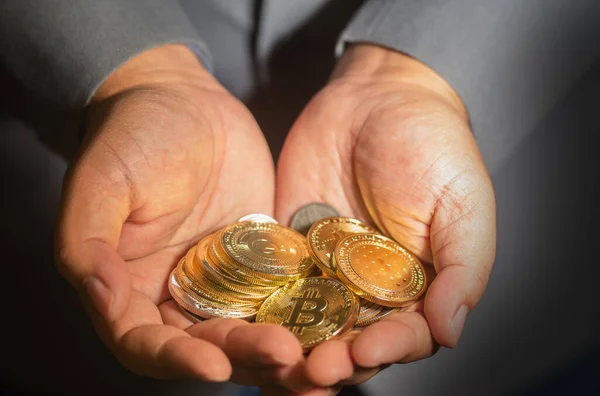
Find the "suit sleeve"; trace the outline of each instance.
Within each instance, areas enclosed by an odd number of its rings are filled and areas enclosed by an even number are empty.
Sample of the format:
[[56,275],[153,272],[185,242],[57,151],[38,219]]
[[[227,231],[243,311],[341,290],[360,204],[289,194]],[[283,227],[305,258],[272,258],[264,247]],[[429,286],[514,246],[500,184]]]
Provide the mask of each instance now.
[[418,59],[438,72],[456,89],[468,108],[475,134],[489,167],[496,168],[526,135],[531,132],[549,110],[566,94],[598,58],[600,51],[600,2],[593,0],[572,2],[557,0],[370,0],[358,11],[340,37],[336,50],[339,56],[347,44],[356,42],[373,43],[406,53]]
[[6,71],[26,90],[27,94],[59,111],[76,112],[82,110],[97,88],[110,73],[133,56],[153,47],[169,43],[184,43],[193,48],[202,62],[211,70],[210,56],[204,43],[199,37],[176,1],[143,0],[0,0],[0,58]]

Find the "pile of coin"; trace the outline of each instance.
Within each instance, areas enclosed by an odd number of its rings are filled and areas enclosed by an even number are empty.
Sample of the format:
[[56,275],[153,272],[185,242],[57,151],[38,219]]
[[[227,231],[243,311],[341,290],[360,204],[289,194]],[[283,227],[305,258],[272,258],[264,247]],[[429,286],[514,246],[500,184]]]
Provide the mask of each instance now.
[[196,321],[218,317],[236,318],[283,325],[296,335],[304,349],[308,350],[325,340],[340,336],[353,328],[366,326],[413,303],[422,296],[426,288],[425,272],[422,265],[415,256],[396,242],[380,234],[376,229],[355,219],[340,217],[334,209],[323,204],[311,204],[299,210],[290,223],[294,229],[282,226],[268,216],[260,214],[249,215],[203,239],[188,251],[171,274],[169,288],[173,297],[191,320]]

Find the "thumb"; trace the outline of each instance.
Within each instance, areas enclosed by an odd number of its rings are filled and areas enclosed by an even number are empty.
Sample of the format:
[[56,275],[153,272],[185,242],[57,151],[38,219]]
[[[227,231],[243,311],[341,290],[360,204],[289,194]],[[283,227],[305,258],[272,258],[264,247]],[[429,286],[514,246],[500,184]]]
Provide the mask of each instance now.
[[66,178],[55,244],[58,269],[80,293],[86,306],[96,311],[107,321],[113,321],[122,316],[127,307],[131,289],[131,281],[125,263],[116,250],[122,225],[129,215],[130,201],[129,186],[125,179],[121,182],[111,180],[105,175],[100,173],[84,159],[71,172]]
[[432,220],[430,238],[434,264],[437,274],[428,291],[425,300],[425,314],[434,337],[439,344],[448,347],[455,347],[459,341],[467,315],[477,303],[484,292],[494,260],[496,235],[495,202],[492,186],[487,176],[481,176],[476,180],[466,180],[454,182],[476,186],[467,197],[451,192],[461,190],[457,188],[446,189],[444,194],[438,201]]

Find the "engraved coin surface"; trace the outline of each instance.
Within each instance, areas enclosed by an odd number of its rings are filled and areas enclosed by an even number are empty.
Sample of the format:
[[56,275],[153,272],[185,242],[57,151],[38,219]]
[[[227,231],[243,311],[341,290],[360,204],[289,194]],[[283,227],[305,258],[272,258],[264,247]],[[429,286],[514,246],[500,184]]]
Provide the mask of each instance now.
[[383,236],[374,234],[354,234],[340,240],[334,252],[334,258],[337,275],[356,293],[363,298],[381,305],[391,307],[400,307],[409,305],[423,294],[426,288],[426,280],[424,268],[416,256],[396,242]]
[[211,261],[207,255],[208,251],[208,247],[212,239],[210,236],[203,239],[194,247],[189,250],[186,256],[186,261],[183,267],[188,277],[195,281],[200,282],[206,279],[211,283],[217,285],[216,289],[225,289],[225,294],[237,299],[248,300],[246,299],[262,300],[272,293],[277,287],[265,287],[253,285],[233,277],[220,269],[217,263]]
[[267,276],[281,277],[290,276],[298,276],[312,270],[314,262],[310,257],[305,238],[300,234],[286,227],[271,223],[240,222],[226,228],[221,235],[221,242],[224,252],[236,262],[249,269]]
[[253,222],[264,222],[278,224],[277,220],[276,220],[269,216],[265,214],[258,213],[255,213],[244,216],[237,221],[240,222],[248,221]]
[[343,238],[349,235],[359,233],[376,233],[377,231],[372,227],[358,220],[344,217],[330,217],[319,220],[312,225],[307,235],[309,247],[312,254],[315,258],[318,266],[327,276],[335,277],[336,272],[331,257],[338,242]]
[[256,322],[273,323],[287,327],[298,339],[306,351],[324,341],[340,335],[351,329],[357,318],[359,304],[358,299],[346,286],[336,279],[321,277],[301,279],[282,287],[265,300],[256,317]]
[[295,230],[306,236],[310,228],[315,222],[324,218],[340,216],[335,208],[325,203],[310,203],[297,210],[290,221],[290,227]]

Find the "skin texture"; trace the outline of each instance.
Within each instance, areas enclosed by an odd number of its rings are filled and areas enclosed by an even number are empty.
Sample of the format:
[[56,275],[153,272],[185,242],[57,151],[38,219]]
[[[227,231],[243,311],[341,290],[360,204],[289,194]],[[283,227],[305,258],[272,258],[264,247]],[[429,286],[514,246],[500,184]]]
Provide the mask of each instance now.
[[[88,110],[85,142],[66,179],[56,244],[59,269],[76,288],[101,338],[121,363],[136,373],[161,378],[189,377],[206,381],[232,380],[241,384],[261,386],[265,395],[328,395],[337,393],[342,385],[361,383],[392,363],[403,363],[429,357],[441,346],[453,347],[458,343],[467,313],[477,304],[487,282],[495,254],[495,203],[491,183],[469,127],[466,112],[458,96],[444,80],[427,67],[405,55],[371,45],[355,45],[346,50],[327,85],[311,100],[295,123],[284,145],[275,175],[271,156],[259,127],[247,109],[205,71],[187,47],[170,45],[141,53],[112,74],[99,88]],[[305,358],[295,337],[285,328],[221,318],[193,325],[179,310],[166,288],[168,275],[184,252],[201,238],[248,213],[265,212],[286,225],[295,210],[310,202],[328,202],[342,214],[371,223],[418,255],[425,262],[431,284],[424,300],[371,326],[318,346]]]
[[451,348],[457,345],[468,312],[472,310],[483,293],[495,257],[495,200],[492,185],[469,127],[466,112],[458,96],[442,78],[421,63],[403,54],[371,45],[356,45],[346,50],[328,84],[311,100],[293,126],[282,151],[277,170],[276,217],[285,223],[298,208],[310,202],[326,202],[336,208],[341,215],[355,217],[372,224],[415,253],[426,263],[428,277],[433,280],[423,302],[416,303],[405,312],[392,315],[343,340],[325,342],[312,351],[306,362],[307,377],[315,384],[324,387],[339,383],[361,383],[391,363],[405,363],[431,356],[440,345]]
[[60,270],[79,292],[99,334],[121,363],[136,373],[161,378],[189,377],[209,381],[233,380],[245,384],[258,385],[275,381],[287,385],[287,376],[305,362],[300,345],[288,330],[274,325],[249,324],[243,321],[222,319],[194,325],[180,313],[166,288],[169,273],[186,250],[204,236],[248,213],[259,212],[274,215],[274,165],[262,133],[249,111],[206,71],[186,47],[166,46],[149,51],[133,59],[110,76],[98,91],[88,112],[85,142],[66,179],[56,245]]

